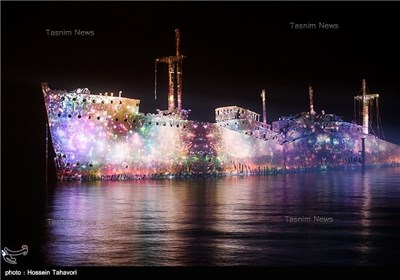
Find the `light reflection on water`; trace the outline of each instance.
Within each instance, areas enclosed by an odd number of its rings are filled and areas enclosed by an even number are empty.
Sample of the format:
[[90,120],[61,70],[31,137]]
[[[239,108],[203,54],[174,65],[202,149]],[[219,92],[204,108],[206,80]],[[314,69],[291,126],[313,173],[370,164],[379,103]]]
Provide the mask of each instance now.
[[[400,257],[399,250],[400,168],[371,169],[364,172],[339,172],[277,175],[273,176],[179,181],[172,180],[120,182],[74,182],[59,185],[49,200],[46,225],[47,235],[44,249],[49,265],[103,265],[108,266],[133,265],[257,265],[261,266],[278,265],[366,265],[393,262]],[[311,217],[311,222],[286,222],[286,217]],[[333,220],[325,223],[313,221],[314,215]]]

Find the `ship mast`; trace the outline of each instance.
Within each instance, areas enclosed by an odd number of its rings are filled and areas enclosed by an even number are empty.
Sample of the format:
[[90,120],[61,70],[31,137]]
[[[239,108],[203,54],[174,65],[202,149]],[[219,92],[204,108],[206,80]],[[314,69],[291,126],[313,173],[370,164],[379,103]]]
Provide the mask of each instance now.
[[315,110],[314,112],[313,99],[313,90],[311,84],[309,87],[309,94],[310,110],[310,115],[312,116],[316,114]]
[[263,89],[261,95],[262,100],[263,116],[263,123],[266,124],[267,124],[266,117],[266,93],[265,89]]
[[176,29],[175,32],[176,52],[176,56],[171,56],[160,58],[155,60],[155,97],[156,99],[157,71],[157,63],[159,62],[168,64],[168,111],[173,112],[175,109],[175,81],[176,79],[177,97],[177,109],[179,112],[182,108],[182,60],[186,57],[180,54],[180,34],[179,29]]
[[178,110],[181,110],[182,100],[182,60],[184,57],[180,55],[180,34],[179,29],[177,29],[175,30],[176,44],[176,60],[177,88],[177,104]]
[[362,94],[360,97],[359,95],[354,97],[355,100],[360,101],[361,101],[362,105],[362,111],[363,119],[362,126],[362,130],[364,134],[368,134],[369,132],[369,104],[371,100],[379,98],[379,94],[367,94],[367,90],[366,81],[367,80],[363,79],[362,84]]

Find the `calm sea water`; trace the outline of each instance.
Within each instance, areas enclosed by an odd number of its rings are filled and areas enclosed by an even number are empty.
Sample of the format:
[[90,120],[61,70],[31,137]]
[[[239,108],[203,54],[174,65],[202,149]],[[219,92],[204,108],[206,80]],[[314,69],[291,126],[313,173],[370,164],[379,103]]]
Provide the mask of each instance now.
[[59,185],[48,200],[46,222],[46,241],[42,249],[49,265],[147,266],[152,265],[170,266],[205,265],[255,265],[260,266],[287,265],[368,265],[396,263],[400,256],[399,220],[400,216],[400,168],[370,169],[364,173],[339,171],[319,173],[278,175],[274,176],[194,180],[164,180],[156,181],[67,183]]

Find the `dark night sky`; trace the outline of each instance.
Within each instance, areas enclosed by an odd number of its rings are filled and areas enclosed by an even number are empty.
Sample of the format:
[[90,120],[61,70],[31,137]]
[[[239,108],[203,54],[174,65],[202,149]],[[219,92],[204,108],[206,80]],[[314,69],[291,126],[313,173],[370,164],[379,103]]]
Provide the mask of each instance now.
[[[234,104],[261,112],[259,93],[263,87],[268,91],[267,103],[268,119],[272,121],[283,115],[298,113],[307,109],[307,86],[310,82],[314,87],[316,109],[340,115],[351,122],[353,114],[353,96],[360,90],[362,78],[366,78],[371,91],[382,93],[381,104],[383,125],[392,131],[396,125],[394,100],[400,88],[397,68],[399,43],[396,36],[399,26],[393,3],[293,3],[194,2],[156,3],[152,2],[38,3],[31,4],[3,3],[2,25],[3,29],[3,84],[12,83],[15,87],[14,92],[4,91],[3,97],[24,96],[28,98],[40,93],[37,89],[41,81],[48,81],[51,87],[71,90],[77,87],[87,87],[95,93],[105,91],[122,91],[125,96],[141,99],[141,112],[149,112],[166,108],[166,67],[161,67],[159,74],[159,99],[154,102],[154,59],[160,57],[174,54],[174,28],[180,28],[182,39],[182,51],[187,57],[184,63],[184,107],[192,109],[191,119],[214,121],[214,107]],[[340,30],[292,30],[289,22],[308,23],[328,22],[340,24]],[[95,30],[95,37],[52,37],[46,35],[46,29],[59,30]],[[400,131],[388,133],[390,140],[400,144]],[[16,88],[23,85],[36,88],[35,92],[22,92]]]

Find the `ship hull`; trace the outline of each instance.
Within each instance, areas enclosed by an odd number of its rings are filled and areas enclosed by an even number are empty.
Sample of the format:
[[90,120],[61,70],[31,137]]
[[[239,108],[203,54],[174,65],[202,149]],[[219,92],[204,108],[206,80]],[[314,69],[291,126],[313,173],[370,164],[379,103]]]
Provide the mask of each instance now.
[[[85,91],[77,91],[71,92],[46,89],[43,90],[51,138],[56,156],[55,161],[59,181],[70,180],[116,180],[164,178],[267,174],[283,172],[301,172],[311,170],[324,170],[334,168],[357,168],[363,165],[370,166],[398,165],[400,161],[400,150],[398,146],[370,135],[363,135],[355,125],[340,125],[335,129],[327,128],[305,132],[298,137],[294,137],[298,132],[294,131],[270,131],[266,134],[261,131],[234,130],[224,123],[211,123],[191,121],[171,115],[153,114],[144,114],[139,112],[139,100],[119,97],[89,94]],[[365,158],[363,163],[362,154],[362,137],[365,137]]]

